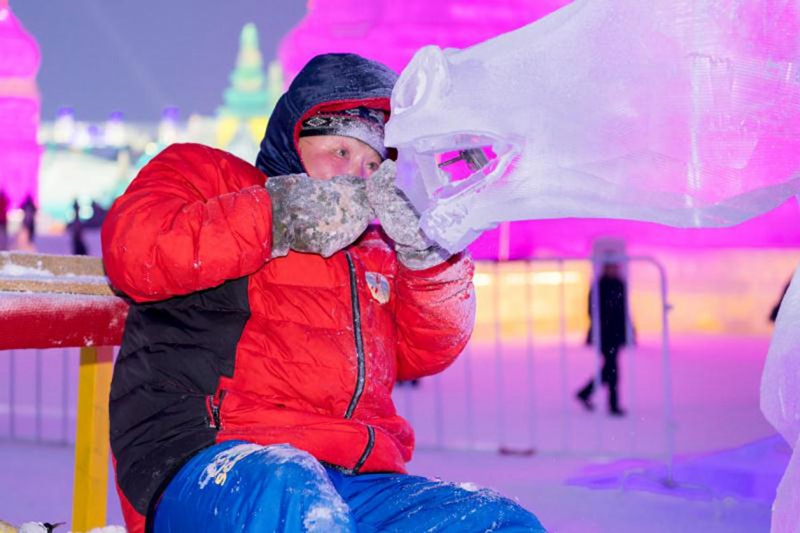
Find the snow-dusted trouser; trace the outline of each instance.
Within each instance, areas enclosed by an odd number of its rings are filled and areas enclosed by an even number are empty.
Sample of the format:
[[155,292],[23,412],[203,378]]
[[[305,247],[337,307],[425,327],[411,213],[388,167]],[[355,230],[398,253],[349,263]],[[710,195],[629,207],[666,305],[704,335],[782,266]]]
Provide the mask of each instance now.
[[334,468],[325,467],[310,455],[288,445],[263,446],[232,440],[213,446],[197,454],[175,476],[163,494],[155,513],[154,532],[279,532],[322,531],[326,532],[429,531],[476,532],[491,531],[518,532],[545,531],[536,517],[517,504],[491,491],[403,474],[369,474],[351,475]]

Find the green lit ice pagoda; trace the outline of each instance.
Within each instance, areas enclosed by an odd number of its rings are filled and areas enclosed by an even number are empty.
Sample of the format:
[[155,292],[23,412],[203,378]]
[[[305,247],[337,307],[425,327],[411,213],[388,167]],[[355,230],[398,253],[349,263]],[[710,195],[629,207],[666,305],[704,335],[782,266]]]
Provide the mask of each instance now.
[[256,149],[264,132],[267,120],[283,90],[283,76],[281,66],[276,62],[270,63],[269,72],[265,74],[259,43],[258,31],[253,23],[247,23],[242,30],[236,66],[230,77],[230,86],[224,91],[224,104],[218,110],[217,144],[222,147],[231,149],[235,148],[234,152],[249,160],[250,150],[248,146],[252,140],[252,150]]

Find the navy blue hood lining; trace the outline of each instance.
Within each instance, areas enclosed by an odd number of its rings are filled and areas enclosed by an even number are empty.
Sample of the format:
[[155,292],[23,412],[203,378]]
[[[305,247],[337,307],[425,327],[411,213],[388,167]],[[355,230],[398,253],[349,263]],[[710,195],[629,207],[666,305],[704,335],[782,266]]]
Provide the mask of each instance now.
[[314,57],[298,74],[287,91],[279,100],[269,120],[255,165],[268,176],[275,176],[305,172],[296,145],[302,120],[320,110],[330,107],[341,109],[360,106],[382,109],[388,114],[391,94],[398,75],[385,65],[354,54],[325,54]]

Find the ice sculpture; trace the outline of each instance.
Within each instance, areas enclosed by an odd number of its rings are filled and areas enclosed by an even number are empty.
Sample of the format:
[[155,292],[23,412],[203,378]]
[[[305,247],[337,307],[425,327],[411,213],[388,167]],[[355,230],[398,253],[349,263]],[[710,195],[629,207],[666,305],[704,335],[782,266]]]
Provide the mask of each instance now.
[[[387,144],[399,148],[399,184],[423,215],[423,227],[429,235],[451,251],[462,249],[483,231],[502,221],[574,217],[643,220],[678,227],[716,227],[733,225],[770,210],[800,191],[800,53],[798,0],[652,0],[578,0],[535,23],[464,50],[423,47],[403,72],[392,96],[392,118],[387,127]],[[471,148],[495,156],[482,170],[457,180],[441,166],[448,153]]]
[[778,489],[776,499],[773,505],[772,532],[800,532],[800,359],[798,355],[800,348],[800,335],[796,326],[800,320],[800,267],[792,279],[790,286],[782,301],[773,336],[762,377],[761,390],[761,409],[767,419],[795,450]]

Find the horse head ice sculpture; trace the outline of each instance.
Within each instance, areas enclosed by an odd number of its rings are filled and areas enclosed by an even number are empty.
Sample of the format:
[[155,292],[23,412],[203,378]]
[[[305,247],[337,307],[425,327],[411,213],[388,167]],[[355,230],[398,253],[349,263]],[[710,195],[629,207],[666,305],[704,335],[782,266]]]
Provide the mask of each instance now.
[[[386,144],[398,148],[398,183],[421,214],[423,228],[429,236],[453,252],[462,249],[485,229],[510,220],[573,217],[619,218],[655,222],[678,227],[731,226],[774,208],[800,190],[800,0],[579,0],[526,27],[464,50],[421,49],[400,77],[392,96],[392,117],[387,125]],[[796,449],[773,505],[773,531],[800,531],[800,332],[800,268],[781,309],[762,380],[762,412]],[[460,180],[446,172],[450,152],[460,152],[472,160],[473,172]],[[483,155],[495,158],[483,165]]]
[[[484,230],[508,220],[574,217],[620,218],[655,222],[678,227],[728,226],[770,210],[800,191],[797,171],[800,161],[800,20],[797,0],[650,0],[578,0],[535,23],[464,50],[443,50],[431,45],[420,50],[402,74],[392,96],[392,117],[387,126],[386,144],[398,148],[398,183],[422,215],[423,229],[451,252],[462,249]],[[453,151],[481,155],[488,153],[488,164],[463,179],[453,180],[441,156]]]

